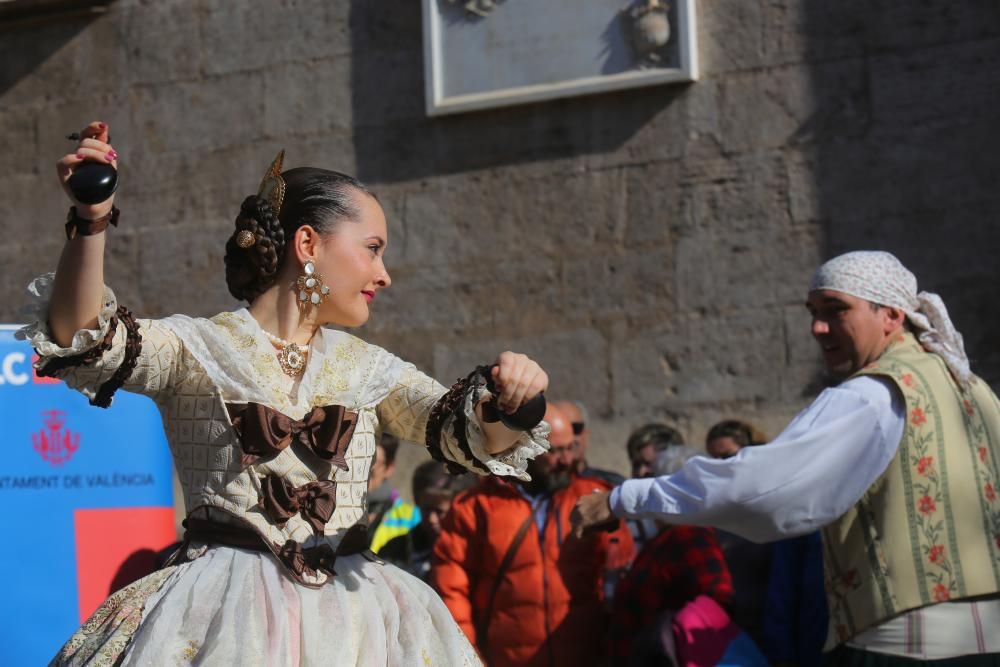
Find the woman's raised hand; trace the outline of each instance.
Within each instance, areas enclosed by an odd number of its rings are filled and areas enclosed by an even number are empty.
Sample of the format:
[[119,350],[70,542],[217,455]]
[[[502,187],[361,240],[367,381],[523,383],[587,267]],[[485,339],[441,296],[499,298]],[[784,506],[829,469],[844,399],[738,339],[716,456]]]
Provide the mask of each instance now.
[[513,413],[525,403],[547,389],[549,380],[544,370],[534,361],[525,355],[506,351],[499,356],[492,371],[494,381],[500,393],[498,401],[498,407],[508,413]]
[[117,154],[109,142],[109,128],[106,123],[95,121],[84,128],[80,133],[81,138],[75,152],[63,156],[57,163],[57,171],[60,182],[64,190],[77,207],[77,216],[87,219],[97,219],[107,214],[112,208],[114,196],[98,204],[92,205],[82,204],[74,199],[72,193],[69,189],[67,183],[77,167],[86,160],[114,165],[117,169]]

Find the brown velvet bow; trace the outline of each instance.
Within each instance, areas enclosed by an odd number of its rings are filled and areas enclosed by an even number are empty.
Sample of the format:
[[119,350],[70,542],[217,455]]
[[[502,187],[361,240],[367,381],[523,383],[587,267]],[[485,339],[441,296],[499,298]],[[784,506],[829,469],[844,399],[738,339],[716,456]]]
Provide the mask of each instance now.
[[357,414],[337,405],[316,407],[301,420],[295,420],[280,412],[261,404],[250,402],[245,405],[227,404],[233,427],[240,438],[243,454],[243,463],[246,467],[261,458],[275,456],[296,440],[304,445],[320,458],[343,470],[348,470],[345,454],[357,423]]
[[[299,543],[289,538],[276,552],[281,562],[301,580],[304,573],[311,577],[315,577],[318,569],[322,569],[332,576],[337,576],[333,566],[338,557],[368,552],[369,539],[366,524],[356,524],[347,530],[335,550],[325,543],[313,547],[305,548]],[[369,560],[378,560],[372,555]]]
[[332,576],[336,576],[334,565],[336,558],[336,554],[332,548],[325,544],[310,548],[303,549],[302,544],[290,539],[283,544],[278,553],[279,558],[297,577],[302,577],[303,573],[311,577],[315,577],[318,569],[322,569]]
[[284,544],[278,552],[279,559],[296,575],[301,577],[304,573],[311,577],[315,577],[316,573],[315,568],[310,565],[306,558],[301,544],[293,540],[289,539]]
[[262,479],[261,499],[258,505],[269,518],[280,526],[297,513],[301,513],[302,517],[312,528],[316,535],[322,535],[326,524],[331,518],[336,506],[336,483],[328,480],[307,483],[298,487],[294,487],[280,476],[268,475]]

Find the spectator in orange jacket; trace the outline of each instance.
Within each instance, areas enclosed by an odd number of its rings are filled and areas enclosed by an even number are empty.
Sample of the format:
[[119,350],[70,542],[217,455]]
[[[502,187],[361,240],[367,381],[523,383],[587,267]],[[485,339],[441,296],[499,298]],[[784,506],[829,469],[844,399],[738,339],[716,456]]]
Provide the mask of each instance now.
[[599,664],[606,654],[607,608],[605,598],[605,574],[615,575],[629,563],[634,550],[630,533],[620,520],[612,532],[595,532],[576,539],[571,532],[569,515],[578,498],[594,491],[611,488],[602,479],[579,476],[574,469],[573,430],[567,417],[550,405],[544,417],[551,427],[550,452],[533,460],[528,469],[532,481],[515,483],[490,478],[457,497],[443,523],[442,531],[434,550],[432,581],[455,618],[490,667],[511,665],[548,666]]

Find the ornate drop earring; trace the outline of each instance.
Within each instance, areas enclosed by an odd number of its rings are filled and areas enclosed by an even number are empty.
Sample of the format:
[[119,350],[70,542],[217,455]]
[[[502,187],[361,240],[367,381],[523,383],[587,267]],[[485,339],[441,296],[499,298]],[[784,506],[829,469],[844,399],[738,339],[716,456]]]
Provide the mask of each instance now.
[[323,282],[321,274],[316,273],[314,261],[310,259],[305,262],[303,269],[303,274],[298,277],[297,284],[299,290],[298,301],[299,305],[307,305],[318,306],[325,300],[329,294],[329,288]]

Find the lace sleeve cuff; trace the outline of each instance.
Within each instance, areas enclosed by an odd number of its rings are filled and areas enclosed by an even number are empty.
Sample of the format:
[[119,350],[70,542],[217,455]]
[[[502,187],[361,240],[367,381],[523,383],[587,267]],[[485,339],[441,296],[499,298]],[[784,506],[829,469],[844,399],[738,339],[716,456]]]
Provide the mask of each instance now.
[[[70,382],[90,399],[91,404],[105,408],[110,406],[115,392],[123,386],[135,369],[141,354],[142,340],[138,323],[127,308],[118,305],[113,291],[106,286],[96,329],[84,329],[75,333],[68,348],[60,346],[52,340],[47,321],[54,274],[50,273],[35,279],[27,288],[32,297],[28,315],[34,320],[17,332],[17,337],[29,341],[41,357],[35,365],[39,376],[67,378],[67,372],[87,366],[89,371]],[[106,354],[114,349],[119,327],[125,331],[119,338],[120,348],[117,366],[105,369]]]
[[41,357],[39,364],[43,365],[49,363],[49,358],[62,357],[73,357],[86,353],[107,343],[109,347],[117,320],[116,314],[117,301],[113,292],[109,287],[105,287],[104,296],[98,318],[97,329],[81,329],[75,333],[69,346],[62,347],[52,340],[48,324],[48,313],[55,273],[48,273],[34,279],[28,287],[30,301],[25,310],[29,324],[19,330],[16,335],[19,339],[27,340]]
[[548,426],[544,421],[530,431],[522,433],[515,444],[503,453],[492,455],[486,451],[486,437],[480,425],[474,410],[477,404],[490,394],[486,388],[486,378],[478,370],[466,378],[455,383],[451,388],[435,405],[428,420],[426,444],[433,458],[446,462],[450,471],[456,474],[469,470],[481,475],[490,474],[515,477],[524,481],[531,480],[526,471],[528,461],[548,450]]

